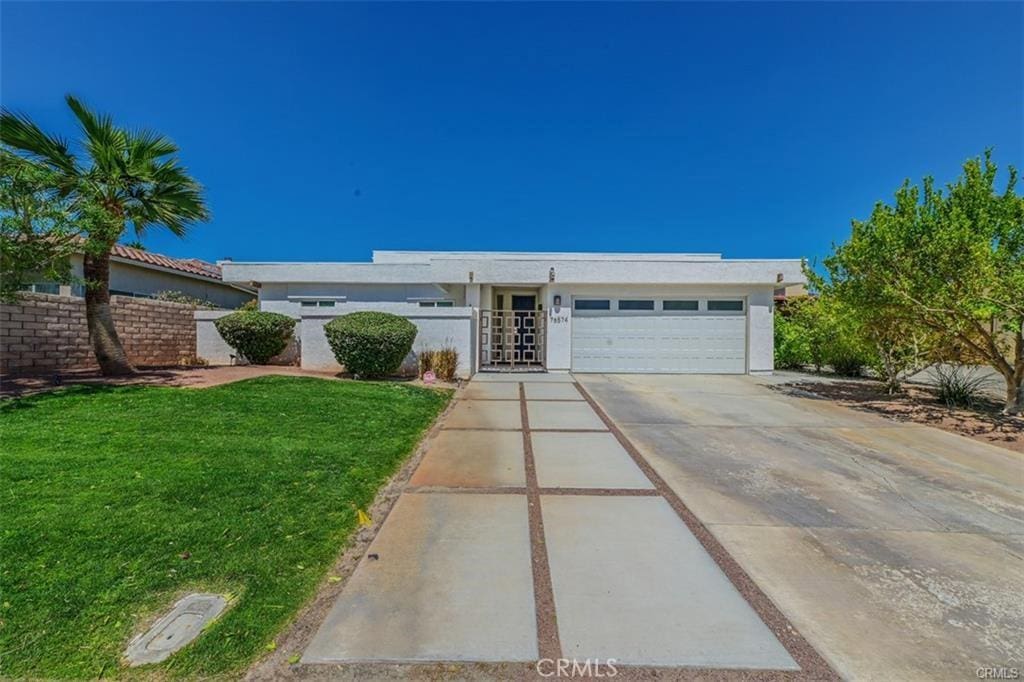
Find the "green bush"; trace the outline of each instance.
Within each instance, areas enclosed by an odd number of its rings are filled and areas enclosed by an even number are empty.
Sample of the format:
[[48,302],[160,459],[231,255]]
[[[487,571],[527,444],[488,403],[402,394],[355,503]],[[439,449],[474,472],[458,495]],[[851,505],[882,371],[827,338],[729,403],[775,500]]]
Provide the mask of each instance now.
[[832,299],[807,296],[787,302],[785,309],[775,315],[775,365],[780,368],[799,368],[807,364],[813,365],[816,372],[827,366],[837,374],[844,376],[860,376],[866,366],[873,364],[874,354],[856,318],[851,311]]
[[216,319],[215,325],[222,338],[244,358],[254,364],[266,364],[274,356],[282,352],[287,346],[292,336],[296,320],[286,315],[277,313],[257,311],[241,311]]
[[781,369],[799,369],[811,362],[809,342],[805,328],[790,317],[776,310],[774,324],[774,343],[775,367]]
[[338,362],[358,378],[382,378],[397,371],[412,348],[417,332],[416,326],[405,318],[385,312],[361,311],[335,318],[325,325],[324,330],[329,344]]

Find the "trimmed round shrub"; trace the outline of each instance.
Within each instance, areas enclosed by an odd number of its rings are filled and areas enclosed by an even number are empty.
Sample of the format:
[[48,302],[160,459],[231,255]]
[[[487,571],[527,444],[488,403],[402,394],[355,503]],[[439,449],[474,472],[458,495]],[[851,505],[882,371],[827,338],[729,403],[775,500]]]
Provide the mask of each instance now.
[[233,313],[215,320],[215,325],[222,338],[244,358],[252,364],[267,364],[270,359],[283,351],[292,337],[296,320],[286,315],[270,312],[245,310]]
[[345,366],[346,370],[360,378],[382,378],[396,372],[410,352],[417,333],[417,327],[405,318],[385,312],[369,311],[359,311],[336,318],[325,325],[324,330],[329,344],[338,362]]

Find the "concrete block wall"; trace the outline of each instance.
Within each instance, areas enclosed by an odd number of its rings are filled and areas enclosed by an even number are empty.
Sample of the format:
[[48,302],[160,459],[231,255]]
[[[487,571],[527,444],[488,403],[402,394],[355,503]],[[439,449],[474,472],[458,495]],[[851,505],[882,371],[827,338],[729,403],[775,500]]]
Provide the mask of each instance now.
[[[33,373],[96,368],[96,363],[88,336],[84,299],[57,295],[25,293],[14,304],[0,304],[0,372],[7,374]],[[184,304],[129,297],[112,296],[111,309],[119,337],[131,362],[136,365],[176,365],[194,362],[196,354],[196,327],[193,319],[194,307]]]

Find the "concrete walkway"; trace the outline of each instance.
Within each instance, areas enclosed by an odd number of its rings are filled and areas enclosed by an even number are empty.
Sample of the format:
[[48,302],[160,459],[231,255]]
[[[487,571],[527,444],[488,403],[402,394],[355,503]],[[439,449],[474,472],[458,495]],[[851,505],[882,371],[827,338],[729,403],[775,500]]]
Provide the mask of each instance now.
[[831,671],[689,512],[626,439],[569,375],[483,375],[466,386],[402,495],[301,659],[304,664],[387,662],[416,663],[433,661],[530,662],[540,658],[615,659],[620,666],[747,670],[760,675],[831,675]]

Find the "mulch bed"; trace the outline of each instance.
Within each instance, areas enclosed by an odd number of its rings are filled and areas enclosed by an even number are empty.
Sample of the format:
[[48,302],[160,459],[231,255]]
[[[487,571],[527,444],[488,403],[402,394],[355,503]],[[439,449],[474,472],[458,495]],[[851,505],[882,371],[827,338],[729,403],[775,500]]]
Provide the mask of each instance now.
[[857,379],[848,381],[796,382],[780,385],[783,389],[807,392],[852,408],[876,413],[897,421],[923,424],[1015,451],[1024,453],[1024,417],[1013,417],[1000,414],[1003,404],[985,399],[974,408],[951,408],[936,397],[935,388],[918,385],[907,385],[903,394],[888,395],[882,383],[874,380]]

